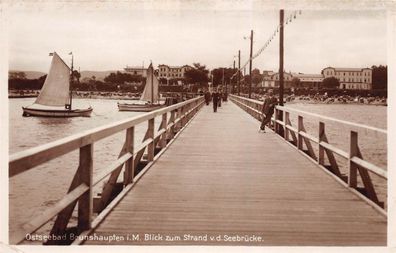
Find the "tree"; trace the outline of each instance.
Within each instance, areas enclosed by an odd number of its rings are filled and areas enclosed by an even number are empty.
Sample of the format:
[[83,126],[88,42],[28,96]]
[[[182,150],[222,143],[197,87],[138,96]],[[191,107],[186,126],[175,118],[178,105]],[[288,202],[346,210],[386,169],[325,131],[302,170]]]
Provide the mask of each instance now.
[[334,89],[339,87],[339,83],[340,84],[338,79],[334,77],[327,77],[329,78],[325,78],[322,82],[323,89],[324,88]]
[[301,82],[299,78],[294,77],[291,82],[291,87],[298,88],[301,86]]
[[260,74],[260,70],[256,68],[252,70],[252,83],[256,86],[262,82],[263,78],[264,77]]
[[162,84],[167,84],[167,82],[168,82],[166,78],[159,78],[159,83]]
[[211,71],[211,73],[213,76],[213,80],[214,86],[221,85],[223,81],[223,69],[224,71],[224,83],[230,83],[231,78],[234,73],[234,70],[231,68],[216,68]]
[[81,74],[76,70],[73,70],[72,74],[72,78],[74,81],[74,77],[77,81],[77,83],[80,83]]
[[14,72],[9,72],[9,79],[26,79],[26,73],[21,71],[18,71]]
[[372,65],[372,88],[375,89],[387,89],[387,66],[385,66],[379,65],[378,67],[374,65],[373,67]]
[[142,82],[144,78],[140,75],[132,75],[128,73],[122,73],[119,71],[115,72],[117,73],[111,73],[103,79],[105,80],[103,81],[110,83],[123,84],[127,82]]
[[208,76],[209,70],[207,70],[205,65],[200,65],[200,63],[194,63],[192,68],[188,70],[184,73],[184,78],[185,78],[187,83],[197,83],[202,84],[207,83],[209,79]]

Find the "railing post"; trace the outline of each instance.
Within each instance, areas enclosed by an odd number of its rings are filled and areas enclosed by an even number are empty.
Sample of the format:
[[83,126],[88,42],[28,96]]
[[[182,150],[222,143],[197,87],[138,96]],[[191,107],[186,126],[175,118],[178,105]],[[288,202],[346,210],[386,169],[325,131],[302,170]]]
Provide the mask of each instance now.
[[78,227],[79,231],[87,230],[91,228],[91,224],[93,211],[92,184],[93,176],[93,144],[89,144],[80,148],[79,161],[79,167],[78,171],[80,182],[86,184],[90,189],[80,197],[78,201]]
[[278,133],[278,129],[276,121],[278,117],[277,114],[277,109],[275,106],[274,113],[274,120],[273,122],[272,117],[270,121],[273,125],[272,125],[275,132],[276,133]]
[[147,150],[148,156],[148,160],[149,162],[154,160],[154,153],[155,149],[154,142],[154,118],[153,118],[148,121],[148,138],[151,138],[152,140],[152,142],[148,145]]
[[302,132],[303,124],[303,118],[300,114],[298,117],[298,135],[297,146],[299,150],[302,150],[303,148],[303,137],[300,133],[301,130]]
[[324,165],[324,153],[325,151],[321,144],[322,141],[324,141],[325,131],[325,124],[323,122],[319,122],[318,140],[318,164],[320,165]]
[[290,113],[286,111],[284,111],[284,115],[285,113],[284,118],[284,139],[289,142],[289,131],[287,127],[289,121],[290,115]]
[[160,142],[159,144],[161,148],[164,148],[166,145],[166,136],[167,132],[166,134],[167,124],[167,113],[164,113],[162,116],[162,121],[161,126],[162,124],[162,129],[165,130],[163,134],[162,134],[160,138]]
[[180,128],[179,130],[184,127],[184,123],[185,119],[184,114],[185,110],[185,106],[183,106],[179,108],[179,115],[180,121],[179,119],[180,124]]
[[168,133],[168,140],[173,139],[175,132],[175,119],[176,111],[174,110],[172,110],[170,115],[169,124],[173,123],[172,124],[172,125],[169,130]]
[[189,111],[192,109],[192,103],[189,103],[186,108],[187,117],[186,118],[186,123],[190,120],[192,116],[192,112]]
[[133,182],[134,174],[134,164],[133,166],[134,158],[133,156],[134,152],[134,126],[129,128],[126,131],[126,139],[125,143],[126,147],[126,152],[131,153],[132,155],[132,157],[127,161],[125,165],[124,178],[124,186]]
[[349,174],[348,183],[349,187],[356,188],[357,188],[357,167],[351,160],[352,157],[357,156],[359,151],[358,146],[358,136],[357,132],[353,131],[351,131],[350,134],[350,142],[349,161]]

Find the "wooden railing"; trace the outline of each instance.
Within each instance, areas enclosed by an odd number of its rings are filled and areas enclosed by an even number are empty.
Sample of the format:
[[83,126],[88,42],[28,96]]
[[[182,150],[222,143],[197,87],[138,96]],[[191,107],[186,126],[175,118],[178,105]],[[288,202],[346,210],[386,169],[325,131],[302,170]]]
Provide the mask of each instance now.
[[[368,132],[372,132],[377,135],[388,135],[386,130],[364,125],[341,120],[284,106],[276,106],[274,115],[271,121],[271,126],[275,132],[281,135],[281,137],[300,151],[307,155],[320,166],[324,168],[340,179],[351,189],[360,196],[363,195],[370,200],[370,204],[374,203],[381,208],[380,210],[382,214],[386,215],[384,209],[384,202],[379,200],[371,179],[369,172],[374,174],[387,181],[387,170],[377,166],[365,160],[363,157],[358,144],[358,131]],[[329,143],[325,129],[325,122],[330,122],[346,126],[350,129],[349,137],[349,151],[342,150]],[[261,120],[263,102],[233,95],[229,96],[233,102],[258,120]],[[318,136],[313,136],[307,132],[304,126],[304,115],[314,119],[318,124]],[[345,175],[340,172],[340,167],[335,157],[335,154],[347,160],[349,174]],[[297,115],[297,127],[293,126],[290,119],[291,114]],[[358,175],[359,173],[363,188],[358,187]],[[326,155],[330,164],[325,165],[325,155]],[[318,152],[315,153],[312,142],[316,145]]]
[[[50,233],[51,237],[65,235],[70,219],[78,202],[78,216],[77,233],[79,234],[91,228],[93,224],[98,224],[96,220],[103,216],[102,211],[111,203],[119,175],[123,172],[123,184],[125,188],[129,187],[134,184],[137,178],[142,176],[144,170],[138,175],[137,166],[148,168],[180,130],[188,123],[204,104],[204,97],[198,97],[181,103],[104,126],[62,139],[37,147],[11,155],[9,162],[9,174],[10,178],[72,151],[79,149],[79,165],[66,195],[59,201],[39,216],[24,224],[17,233],[10,235],[10,244],[17,244],[23,241],[26,235],[35,232],[53,218],[57,216]],[[125,142],[117,160],[98,175],[93,175],[93,146],[95,142],[115,134],[126,130]],[[137,146],[134,145],[135,125],[148,121],[146,133],[141,144]],[[94,204],[93,187],[108,177],[109,177],[98,200]],[[154,121],[156,117],[162,117],[158,131],[154,130]],[[55,240],[49,240],[45,244],[57,244],[62,242]],[[99,214],[94,221],[93,216],[94,210]],[[148,154],[145,162],[143,157],[144,153]]]

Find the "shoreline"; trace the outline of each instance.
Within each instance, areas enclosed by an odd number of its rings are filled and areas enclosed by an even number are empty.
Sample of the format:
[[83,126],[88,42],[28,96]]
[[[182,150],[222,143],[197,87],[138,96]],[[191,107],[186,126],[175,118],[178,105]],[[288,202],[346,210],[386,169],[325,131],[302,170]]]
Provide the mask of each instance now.
[[363,103],[356,101],[349,101],[345,102],[341,101],[328,102],[324,101],[311,101],[303,100],[297,99],[299,100],[287,101],[286,100],[285,104],[325,104],[332,105],[336,104],[349,105],[349,104],[354,105],[363,105],[382,106],[387,106],[387,103],[378,102],[370,103]]
[[[306,104],[341,104],[368,105],[383,106],[387,106],[387,99],[381,99],[377,97],[362,97],[351,100],[352,98],[346,99],[342,96],[334,97],[330,97],[326,99],[320,99],[310,98],[306,96],[296,96],[291,99],[288,97],[285,98],[285,104],[291,104],[295,103]],[[136,93],[105,92],[93,91],[76,91],[73,97],[76,99],[98,99],[121,100],[140,100],[140,95]],[[9,92],[8,97],[9,99],[30,98],[37,97],[39,93],[38,91],[23,91],[18,94],[14,92]],[[257,99],[255,100],[262,101],[261,99]]]

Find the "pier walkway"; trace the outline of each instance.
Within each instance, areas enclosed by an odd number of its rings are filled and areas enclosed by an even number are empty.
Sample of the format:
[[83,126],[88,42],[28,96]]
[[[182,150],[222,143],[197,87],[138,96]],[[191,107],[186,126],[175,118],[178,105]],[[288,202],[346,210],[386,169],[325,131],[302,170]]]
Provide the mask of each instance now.
[[230,101],[223,104],[217,113],[213,113],[212,106],[204,106],[163,154],[119,202],[90,234],[98,236],[117,235],[124,239],[118,241],[92,240],[82,241],[83,244],[105,244],[204,245],[338,245],[386,245],[387,236],[387,218],[348,189],[273,132],[258,133],[259,123]]

